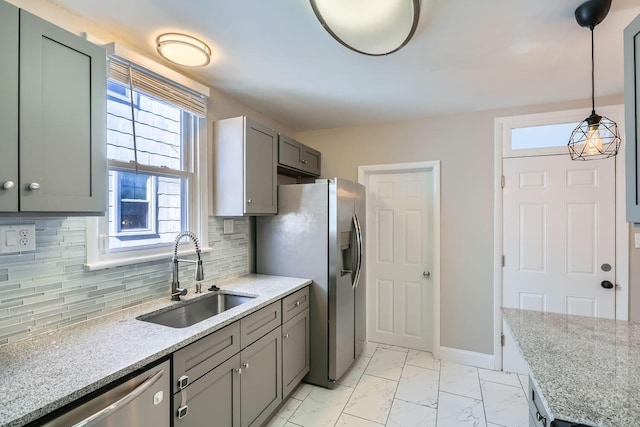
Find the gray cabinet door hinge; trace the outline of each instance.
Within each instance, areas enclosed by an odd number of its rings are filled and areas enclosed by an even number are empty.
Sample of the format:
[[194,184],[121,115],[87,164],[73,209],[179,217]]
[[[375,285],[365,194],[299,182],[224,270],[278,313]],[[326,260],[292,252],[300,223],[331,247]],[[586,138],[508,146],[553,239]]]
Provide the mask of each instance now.
[[501,188],[505,188],[505,177],[503,174],[501,177]]
[[501,339],[501,346],[504,347],[505,343],[505,338],[504,334],[501,334],[500,341]]

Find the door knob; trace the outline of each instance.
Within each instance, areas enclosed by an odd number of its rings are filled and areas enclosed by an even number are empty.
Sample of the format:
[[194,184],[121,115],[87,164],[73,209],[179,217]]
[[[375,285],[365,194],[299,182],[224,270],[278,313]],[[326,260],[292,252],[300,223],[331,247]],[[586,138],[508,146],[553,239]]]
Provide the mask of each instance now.
[[601,282],[601,286],[606,289],[612,289],[614,286],[615,285],[611,282],[606,280]]
[[423,272],[423,276],[425,279],[429,279],[431,275],[430,271],[425,271]]

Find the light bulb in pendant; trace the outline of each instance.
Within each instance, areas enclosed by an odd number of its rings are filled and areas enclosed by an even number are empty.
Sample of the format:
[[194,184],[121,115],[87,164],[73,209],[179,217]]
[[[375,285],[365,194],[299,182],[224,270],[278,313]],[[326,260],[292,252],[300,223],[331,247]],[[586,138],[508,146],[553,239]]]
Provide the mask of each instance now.
[[601,136],[599,129],[599,125],[590,125],[589,130],[587,134],[587,139],[585,142],[584,152],[591,155],[602,153],[603,142]]

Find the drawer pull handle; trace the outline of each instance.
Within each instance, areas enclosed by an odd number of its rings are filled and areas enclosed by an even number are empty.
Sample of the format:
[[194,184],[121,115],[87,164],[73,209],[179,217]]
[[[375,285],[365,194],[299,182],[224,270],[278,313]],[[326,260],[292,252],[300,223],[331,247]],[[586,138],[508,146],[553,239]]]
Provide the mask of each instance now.
[[539,411],[538,412],[537,410],[536,415],[537,420],[542,422],[543,426],[547,427],[546,426],[547,420],[547,418],[541,415]]

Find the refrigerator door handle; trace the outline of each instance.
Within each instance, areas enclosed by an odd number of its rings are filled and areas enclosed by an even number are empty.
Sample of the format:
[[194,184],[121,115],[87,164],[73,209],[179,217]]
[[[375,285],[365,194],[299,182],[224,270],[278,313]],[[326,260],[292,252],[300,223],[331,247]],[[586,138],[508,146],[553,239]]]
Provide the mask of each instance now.
[[356,238],[356,262],[355,271],[356,269],[353,285],[354,290],[358,286],[361,273],[363,249],[362,247],[363,245],[362,233],[358,217],[354,214],[353,218],[355,230]]

